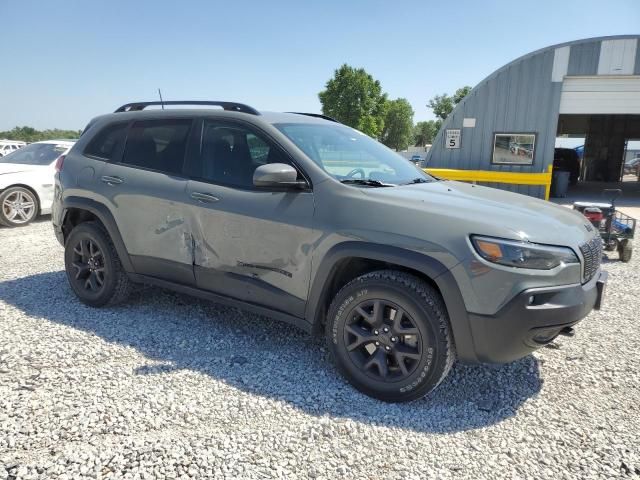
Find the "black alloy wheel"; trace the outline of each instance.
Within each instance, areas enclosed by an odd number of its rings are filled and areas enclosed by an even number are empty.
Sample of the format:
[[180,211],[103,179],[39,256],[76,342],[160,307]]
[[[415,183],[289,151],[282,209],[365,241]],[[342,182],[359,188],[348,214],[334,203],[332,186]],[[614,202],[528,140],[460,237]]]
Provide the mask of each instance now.
[[94,307],[118,304],[126,299],[130,290],[131,283],[127,274],[123,267],[115,247],[108,233],[100,223],[94,222],[87,222],[76,225],[65,240],[65,269],[70,286],[81,302]]
[[338,369],[352,385],[367,395],[386,401],[395,402],[411,401],[422,397],[437,387],[446,376],[455,360],[455,350],[446,308],[439,292],[425,281],[409,273],[395,270],[379,270],[361,275],[343,286],[333,299],[327,314],[326,333],[328,347]]
[[422,355],[422,341],[420,333],[411,316],[396,304],[382,299],[372,299],[361,302],[353,308],[349,316],[349,320],[344,329],[344,341],[351,360],[355,365],[375,380],[390,381],[397,381],[404,380],[414,372]]
[[104,288],[105,282],[105,275],[104,256],[96,242],[86,237],[82,237],[78,239],[73,247],[72,266],[75,270],[75,274],[72,279],[79,288],[83,288],[93,293],[97,293]]

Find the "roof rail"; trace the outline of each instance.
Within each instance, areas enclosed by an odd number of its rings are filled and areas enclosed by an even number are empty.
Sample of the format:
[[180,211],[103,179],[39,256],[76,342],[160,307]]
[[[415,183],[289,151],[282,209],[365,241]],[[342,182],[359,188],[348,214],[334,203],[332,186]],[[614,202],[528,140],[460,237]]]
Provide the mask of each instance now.
[[338,123],[342,123],[337,120],[329,116],[328,116],[321,114],[312,113],[300,112],[285,112],[287,113],[303,115],[312,117],[319,118]]
[[121,106],[114,113],[134,111],[140,111],[149,106],[153,106],[158,105],[162,106],[169,105],[204,105],[219,106],[228,111],[233,111],[251,114],[254,115],[260,115],[260,112],[252,107],[241,103],[221,101],[188,101],[162,101],[140,102],[129,103]]

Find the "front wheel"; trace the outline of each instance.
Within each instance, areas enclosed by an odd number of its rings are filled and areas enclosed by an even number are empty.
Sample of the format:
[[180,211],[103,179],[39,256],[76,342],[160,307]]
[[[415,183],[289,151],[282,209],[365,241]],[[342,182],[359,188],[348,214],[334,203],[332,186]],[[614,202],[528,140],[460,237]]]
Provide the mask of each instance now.
[[438,292],[425,282],[414,276],[400,271],[382,270],[363,275],[353,280],[341,289],[334,299],[329,310],[326,332],[329,349],[340,371],[350,383],[365,394],[388,402],[402,402],[418,399],[430,392],[445,378],[454,362],[455,352],[446,309]]

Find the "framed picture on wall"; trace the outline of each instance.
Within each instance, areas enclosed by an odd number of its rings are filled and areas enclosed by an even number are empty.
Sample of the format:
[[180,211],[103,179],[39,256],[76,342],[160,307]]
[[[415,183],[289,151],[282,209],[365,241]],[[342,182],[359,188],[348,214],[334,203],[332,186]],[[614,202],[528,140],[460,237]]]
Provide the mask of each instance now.
[[536,135],[535,133],[495,133],[493,149],[492,164],[519,165],[532,165],[534,160]]

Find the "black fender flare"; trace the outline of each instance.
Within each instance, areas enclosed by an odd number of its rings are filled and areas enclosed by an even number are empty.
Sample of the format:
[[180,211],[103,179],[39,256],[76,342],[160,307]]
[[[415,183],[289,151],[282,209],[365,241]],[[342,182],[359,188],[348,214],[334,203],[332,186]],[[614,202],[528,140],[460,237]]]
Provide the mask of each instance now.
[[108,207],[94,200],[80,197],[71,196],[65,198],[62,203],[63,212],[62,217],[62,225],[64,225],[69,209],[73,208],[87,211],[91,213],[100,220],[110,237],[115,247],[124,270],[128,273],[135,273],[132,263],[114,218]]
[[322,319],[318,317],[322,312],[321,305],[328,291],[331,281],[341,260],[348,258],[359,258],[380,261],[417,271],[430,279],[435,283],[441,294],[448,312],[457,353],[459,360],[470,362],[477,362],[468,316],[460,289],[453,275],[447,267],[437,259],[427,254],[408,250],[398,247],[355,241],[347,241],[331,248],[322,259],[311,285],[305,313],[305,320],[316,330]]

